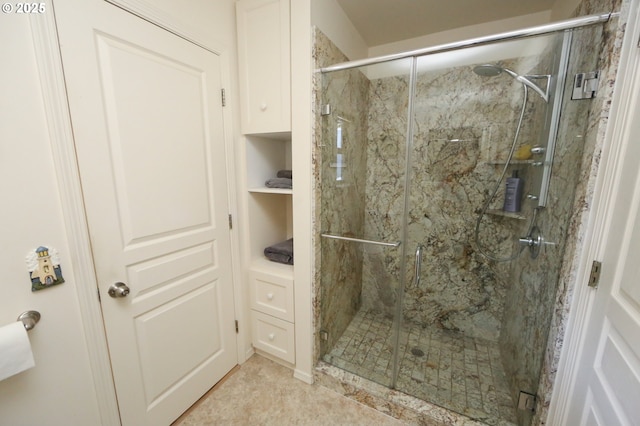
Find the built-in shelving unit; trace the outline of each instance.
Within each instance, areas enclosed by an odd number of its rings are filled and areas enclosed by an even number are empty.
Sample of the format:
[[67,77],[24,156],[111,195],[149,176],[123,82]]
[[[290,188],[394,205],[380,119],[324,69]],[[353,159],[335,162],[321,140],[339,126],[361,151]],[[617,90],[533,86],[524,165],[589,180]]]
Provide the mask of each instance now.
[[290,56],[290,23],[289,0],[239,0],[236,4],[237,19],[241,123],[245,155],[244,166],[246,177],[245,193],[248,223],[248,235],[246,247],[248,286],[251,303],[252,342],[255,349],[290,364],[295,364],[295,346],[293,266],[270,261],[264,255],[265,248],[293,237],[293,214],[292,201],[293,189],[268,187],[264,184],[268,179],[276,178],[278,170],[293,170],[292,163]]

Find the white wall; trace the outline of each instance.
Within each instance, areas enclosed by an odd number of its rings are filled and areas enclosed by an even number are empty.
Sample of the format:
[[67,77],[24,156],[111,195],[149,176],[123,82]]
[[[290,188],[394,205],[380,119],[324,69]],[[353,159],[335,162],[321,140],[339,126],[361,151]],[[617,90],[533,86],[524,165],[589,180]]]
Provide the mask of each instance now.
[[581,0],[556,0],[552,8],[551,13],[551,20],[554,21],[568,19],[574,16],[573,13],[580,4]]
[[[43,104],[27,15],[3,14],[0,18],[0,56],[4,64],[0,69],[0,78],[3,83],[3,93],[0,99],[0,198],[2,202],[0,236],[3,252],[0,258],[0,269],[3,273],[0,282],[0,326],[14,321],[21,312],[34,309],[42,314],[41,322],[29,334],[36,364],[34,368],[0,382],[0,425],[16,425],[99,424],[98,409],[83,332],[76,287],[80,285],[74,278],[70,252],[65,232]],[[33,294],[25,263],[25,254],[41,245],[50,245],[58,249],[65,283]]]
[[480,24],[463,27],[419,37],[382,45],[370,47],[368,53],[369,57],[373,57],[406,51],[479,37],[509,31],[520,29],[532,26],[542,25],[550,22],[550,11],[537,13]]

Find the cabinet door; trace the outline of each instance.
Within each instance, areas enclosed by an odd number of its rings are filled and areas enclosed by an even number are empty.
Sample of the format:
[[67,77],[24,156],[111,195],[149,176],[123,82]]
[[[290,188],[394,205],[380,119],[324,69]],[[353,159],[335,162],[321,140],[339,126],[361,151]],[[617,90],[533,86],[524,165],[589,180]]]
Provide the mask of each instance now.
[[290,111],[290,45],[289,0],[241,0],[236,3],[240,81],[242,124],[242,132],[246,134],[290,132],[291,128]]

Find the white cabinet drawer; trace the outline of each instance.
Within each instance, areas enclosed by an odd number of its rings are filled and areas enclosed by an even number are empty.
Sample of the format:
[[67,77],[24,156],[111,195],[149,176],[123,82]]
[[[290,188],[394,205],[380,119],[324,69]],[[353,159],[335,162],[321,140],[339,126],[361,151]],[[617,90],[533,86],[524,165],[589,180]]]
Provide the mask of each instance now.
[[250,288],[251,308],[258,311],[290,322],[294,322],[294,302],[293,279],[281,276],[278,276],[257,271],[250,271]]
[[252,312],[253,344],[255,348],[277,357],[289,363],[295,363],[295,347],[294,324],[254,311]]

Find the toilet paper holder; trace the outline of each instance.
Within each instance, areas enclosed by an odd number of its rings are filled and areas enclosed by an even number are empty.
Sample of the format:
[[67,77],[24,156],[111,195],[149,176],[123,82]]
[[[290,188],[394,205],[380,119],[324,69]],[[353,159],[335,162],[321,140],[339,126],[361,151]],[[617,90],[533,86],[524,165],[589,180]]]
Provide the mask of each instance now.
[[28,331],[34,328],[41,318],[41,314],[37,311],[29,310],[31,311],[26,311],[19,315],[17,320],[22,322],[26,330]]

